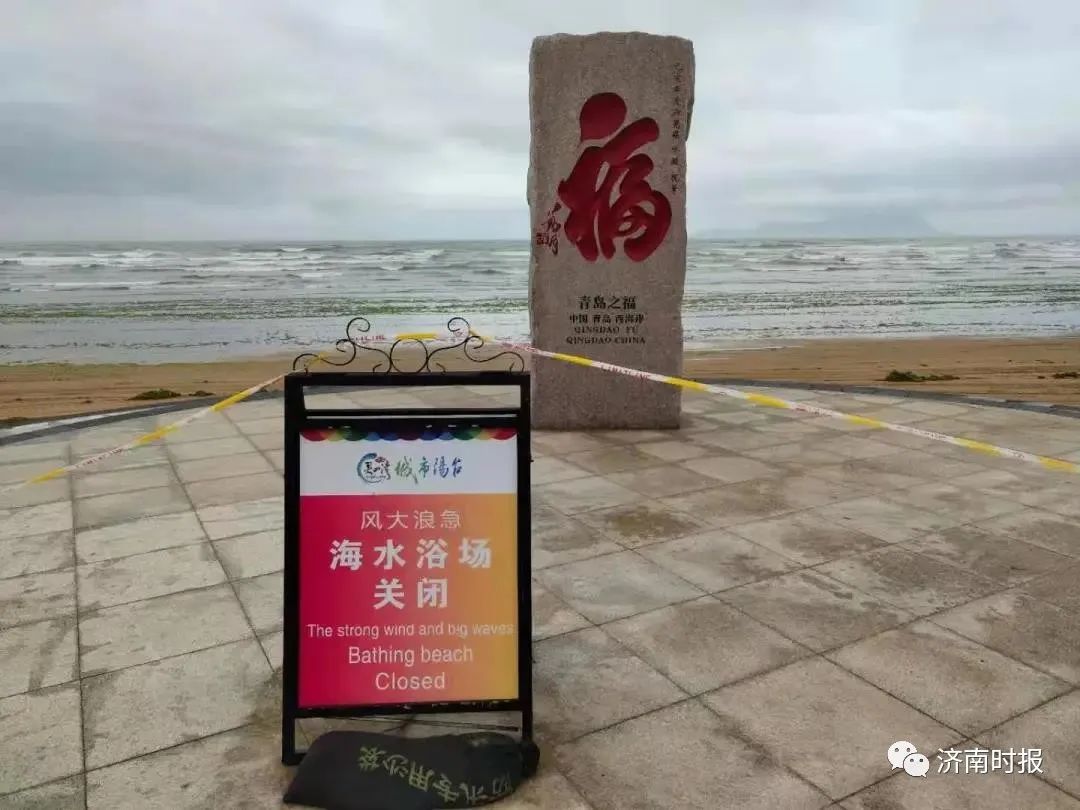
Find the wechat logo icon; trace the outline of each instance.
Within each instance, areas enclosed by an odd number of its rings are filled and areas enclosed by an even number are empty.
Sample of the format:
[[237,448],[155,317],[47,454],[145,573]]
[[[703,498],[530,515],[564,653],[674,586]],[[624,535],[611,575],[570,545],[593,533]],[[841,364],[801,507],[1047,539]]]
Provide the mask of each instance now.
[[912,743],[905,741],[897,741],[890,746],[887,753],[888,759],[894,770],[902,768],[908,775],[916,777],[925,777],[930,768],[928,758],[918,752],[916,748]]

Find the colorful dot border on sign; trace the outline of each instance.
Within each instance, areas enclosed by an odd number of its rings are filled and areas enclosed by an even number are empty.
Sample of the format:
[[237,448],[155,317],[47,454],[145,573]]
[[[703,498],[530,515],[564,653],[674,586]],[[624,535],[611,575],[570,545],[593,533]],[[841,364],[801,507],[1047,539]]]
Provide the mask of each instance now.
[[313,442],[330,441],[437,441],[460,440],[506,440],[516,437],[516,428],[464,426],[465,427],[414,429],[395,431],[374,431],[360,427],[313,428],[301,431],[301,435],[305,440]]

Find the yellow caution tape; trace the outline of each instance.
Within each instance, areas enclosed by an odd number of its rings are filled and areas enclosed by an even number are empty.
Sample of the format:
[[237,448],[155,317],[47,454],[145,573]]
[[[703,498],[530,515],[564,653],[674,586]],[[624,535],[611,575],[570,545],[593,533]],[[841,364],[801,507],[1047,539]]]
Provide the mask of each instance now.
[[580,356],[542,350],[526,344],[484,338],[495,344],[536,356],[549,358],[624,375],[672,385],[689,390],[710,393],[750,402],[754,404],[845,420],[850,423],[907,434],[966,448],[992,456],[1005,457],[1036,464],[1051,470],[1080,474],[1080,464],[1064,460],[998,446],[975,440],[947,435],[910,426],[890,423],[879,420],[781,399],[771,396],[741,391],[737,389],[628,368]]
[[[23,482],[0,488],[0,494],[16,490],[28,485],[47,481],[90,466],[111,457],[127,451],[153,442],[208,414],[222,411],[283,379],[287,372],[264,381],[232,395],[212,405],[194,412],[175,422],[157,429],[119,446],[87,458],[79,462],[54,469]],[[444,337],[435,332],[412,332],[394,335],[385,340],[437,340]],[[305,370],[325,359],[329,352],[325,352],[316,356],[305,366]],[[463,337],[455,333],[451,335],[455,340]]]
[[[86,468],[101,461],[132,449],[151,443],[208,414],[221,411],[276,383],[285,377],[287,373],[283,373],[248,388],[214,404],[193,412],[176,421],[109,450],[93,455],[78,462],[48,471],[25,481],[0,489],[0,494],[16,490],[22,487],[55,479],[69,473]],[[325,355],[320,354],[309,365],[323,360]]]
[[[851,423],[913,435],[966,448],[989,455],[1011,458],[1040,465],[1045,469],[1080,474],[1080,464],[1061,459],[1034,454],[977,441],[865,417],[736,389],[624,367],[576,355],[541,350],[527,344],[497,340],[483,336],[470,329],[467,333],[452,329],[449,338],[456,340],[468,336],[481,338],[489,342],[529,354],[671,385],[685,389],[733,398],[764,406],[795,411],[844,420]],[[199,410],[173,423],[112,449],[67,466],[54,469],[23,482],[0,488],[0,495],[34,483],[44,482],[92,465],[105,459],[156,440],[210,413],[222,411],[284,378],[287,373],[283,373],[235,394],[215,404]],[[395,335],[394,340],[439,340],[445,337],[433,332],[415,332]],[[304,369],[325,359],[327,352],[316,356]]]

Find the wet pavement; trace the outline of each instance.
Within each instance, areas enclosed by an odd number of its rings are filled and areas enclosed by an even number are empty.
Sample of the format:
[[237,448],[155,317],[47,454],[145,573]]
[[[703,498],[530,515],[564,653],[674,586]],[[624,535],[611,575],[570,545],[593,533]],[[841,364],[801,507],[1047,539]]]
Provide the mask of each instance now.
[[[695,394],[684,397],[684,427],[678,431],[535,433],[533,440],[533,578],[536,723],[542,754],[541,774],[497,807],[616,810],[627,808],[1080,808],[1080,477],[892,432]],[[244,403],[79,473],[0,497],[0,808],[258,808],[278,806],[291,772],[278,763],[282,598],[282,407],[280,399]],[[1080,419],[939,400],[758,388],[776,396],[1080,462]],[[175,414],[133,419],[0,446],[0,486],[104,450],[179,417]],[[1040,750],[1039,770],[1014,756],[1012,772],[971,773],[972,749]],[[393,728],[408,735],[446,731],[401,720],[394,723],[304,721],[299,732],[307,741],[330,727]],[[926,779],[893,769],[885,753],[898,740],[908,741],[931,760]],[[939,749],[961,751],[959,773],[940,772]],[[360,393],[326,395],[325,405],[367,403]]]

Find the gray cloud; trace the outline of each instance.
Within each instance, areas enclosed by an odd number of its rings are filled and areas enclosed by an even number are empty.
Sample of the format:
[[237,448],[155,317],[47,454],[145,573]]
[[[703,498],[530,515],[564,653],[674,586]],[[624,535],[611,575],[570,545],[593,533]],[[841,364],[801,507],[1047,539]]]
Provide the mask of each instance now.
[[1080,8],[1070,0],[967,2],[780,0],[766,3],[702,0],[675,3],[557,0],[536,4],[419,0],[247,0],[146,3],[135,0],[5,0],[0,12],[0,238],[525,238],[529,230],[524,191],[528,144],[527,61],[531,37],[543,33],[638,29],[687,36],[695,41],[698,74],[688,182],[690,230],[752,228],[761,222],[839,217],[865,211],[896,211],[923,217],[941,228],[985,232],[1080,231]]

